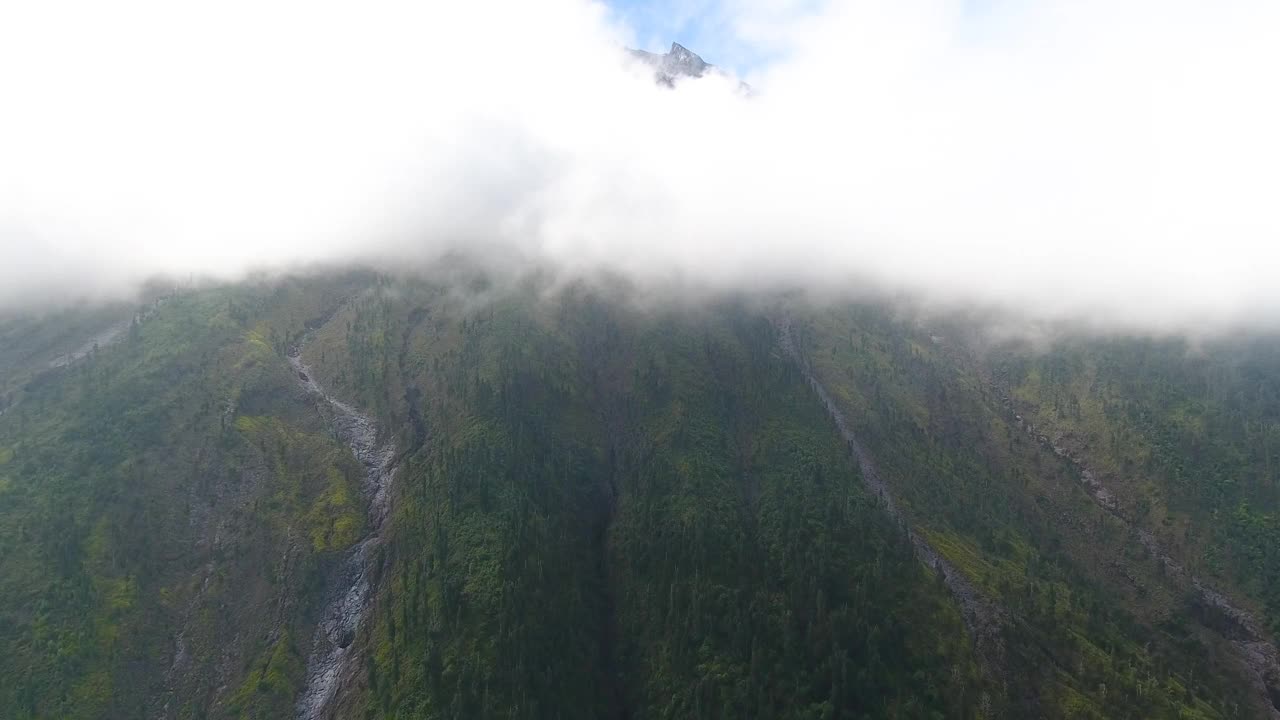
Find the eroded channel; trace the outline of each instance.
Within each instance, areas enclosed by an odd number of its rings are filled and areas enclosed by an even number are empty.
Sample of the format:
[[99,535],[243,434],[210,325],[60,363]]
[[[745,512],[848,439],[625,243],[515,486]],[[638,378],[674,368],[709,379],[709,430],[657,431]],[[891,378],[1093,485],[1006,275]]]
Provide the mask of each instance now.
[[312,647],[308,655],[305,685],[295,705],[298,720],[322,720],[332,716],[341,693],[351,685],[361,666],[354,640],[371,607],[376,591],[382,531],[390,509],[390,491],[396,467],[396,448],[390,441],[380,442],[377,424],[370,416],[333,396],[317,382],[314,374],[300,357],[305,341],[289,353],[289,362],[301,383],[317,400],[339,439],[349,447],[362,466],[362,493],[367,503],[367,533],[347,554],[330,579],[324,609],[315,631]]

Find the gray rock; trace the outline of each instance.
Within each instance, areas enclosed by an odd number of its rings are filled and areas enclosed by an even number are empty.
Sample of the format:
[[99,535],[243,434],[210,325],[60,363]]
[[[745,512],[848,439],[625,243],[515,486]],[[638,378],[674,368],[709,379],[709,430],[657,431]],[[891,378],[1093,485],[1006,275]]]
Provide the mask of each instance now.
[[677,43],[673,41],[670,51],[664,54],[657,54],[642,50],[628,49],[631,56],[654,67],[656,82],[671,87],[681,78],[701,78],[709,72],[717,71],[716,67],[704,61],[700,56]]

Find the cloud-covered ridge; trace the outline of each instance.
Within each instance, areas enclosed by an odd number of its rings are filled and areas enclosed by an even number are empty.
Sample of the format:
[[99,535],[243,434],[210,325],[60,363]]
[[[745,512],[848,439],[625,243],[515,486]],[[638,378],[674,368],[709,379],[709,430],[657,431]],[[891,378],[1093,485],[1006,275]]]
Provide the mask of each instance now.
[[1271,1],[1175,2],[872,0],[819,4],[724,0],[741,43],[755,44],[781,59],[751,73],[749,98],[732,78],[714,75],[663,89],[621,49],[635,41],[603,5],[577,0],[448,3],[230,2],[203,5],[132,0],[108,3],[10,3],[0,10],[0,157],[0,303],[120,291],[153,274],[233,276],[250,270],[313,262],[427,260],[449,250],[482,247],[586,272],[604,268],[643,279],[676,277],[711,288],[802,285],[828,290],[874,288],[922,295],[936,302],[995,304],[1046,317],[1088,316],[1127,325],[1170,327],[1270,323],[1280,315],[1280,286],[1270,278],[1280,256],[1280,96],[1271,90],[1280,60],[1280,6]]

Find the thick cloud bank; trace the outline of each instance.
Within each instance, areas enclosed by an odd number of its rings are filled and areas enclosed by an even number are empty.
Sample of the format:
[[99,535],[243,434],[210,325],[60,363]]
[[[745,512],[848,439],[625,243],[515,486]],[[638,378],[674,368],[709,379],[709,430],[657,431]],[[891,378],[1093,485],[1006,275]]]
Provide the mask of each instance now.
[[606,6],[581,0],[421,2],[71,2],[5,3],[0,19],[0,304],[120,291],[153,274],[222,276],[310,262],[427,260],[451,249],[479,247],[586,271],[602,268],[717,287],[804,285],[828,290],[867,288],[922,294],[935,301],[997,304],[1048,317],[1077,315],[1160,327],[1273,322],[1280,307],[1280,94],[1273,89],[1280,60],[1280,5],[1272,0],[1041,0],[856,0],[819,4],[764,0],[724,0],[715,9],[735,47],[758,47],[772,61],[749,72],[750,97],[731,80],[711,77],[663,89],[618,50],[636,39]]

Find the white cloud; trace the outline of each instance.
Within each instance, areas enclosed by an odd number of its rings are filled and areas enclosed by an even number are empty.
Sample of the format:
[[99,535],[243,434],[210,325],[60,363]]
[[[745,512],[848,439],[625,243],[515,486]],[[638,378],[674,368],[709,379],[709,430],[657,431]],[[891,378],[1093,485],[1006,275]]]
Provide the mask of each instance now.
[[1270,2],[1054,1],[976,5],[958,0],[860,0],[816,6],[792,0],[726,0],[718,17],[731,17],[736,46],[751,42],[781,57],[748,78],[757,92],[747,100],[728,82],[708,78],[668,92],[622,62],[618,48],[633,38],[602,6],[580,0],[444,2],[57,2],[6,4],[0,19],[0,305],[47,295],[115,291],[154,273],[235,275],[247,269],[314,261],[418,259],[478,243],[587,270],[606,266],[642,277],[680,276],[710,286],[803,284],[828,289],[873,285],[924,294],[936,301],[996,303],[1045,316],[1085,315],[1121,323],[1172,327],[1222,322],[1268,323],[1280,316],[1280,286],[1270,278],[1280,256],[1280,96],[1271,89],[1280,60],[1280,5]]

